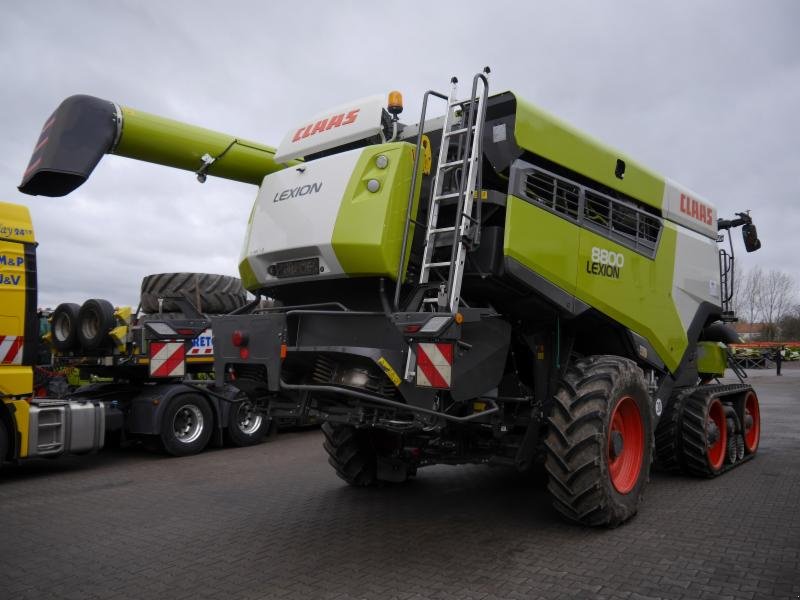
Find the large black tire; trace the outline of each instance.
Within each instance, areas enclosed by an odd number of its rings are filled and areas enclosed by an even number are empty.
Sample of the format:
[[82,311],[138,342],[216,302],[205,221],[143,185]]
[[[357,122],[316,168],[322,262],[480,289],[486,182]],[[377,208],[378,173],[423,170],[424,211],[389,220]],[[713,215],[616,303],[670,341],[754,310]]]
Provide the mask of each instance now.
[[3,464],[8,457],[10,441],[10,436],[7,430],[7,426],[4,420],[0,418],[0,469],[2,469]]
[[225,433],[227,441],[232,445],[240,447],[250,446],[260,443],[267,435],[275,432],[277,422],[258,412],[252,401],[245,399],[231,405],[228,424]]
[[595,356],[578,360],[568,368],[555,397],[549,416],[548,431],[545,442],[547,451],[545,464],[549,478],[548,488],[555,508],[569,520],[591,526],[617,526],[635,515],[641,502],[648,479],[652,455],[652,420],[647,389],[642,372],[633,361],[615,356]]
[[61,303],[54,311],[52,315],[51,321],[52,343],[56,349],[63,352],[71,350],[77,345],[78,337],[78,328],[80,305],[73,303]]
[[360,431],[349,425],[334,425],[327,422],[322,425],[322,430],[325,436],[324,447],[329,456],[328,462],[335,470],[338,476],[352,486],[361,487],[371,486],[377,484],[377,456],[374,450],[368,446],[367,439]]
[[[141,310],[146,313],[155,313],[159,311],[159,298],[166,296],[180,296],[185,293],[194,304],[199,293],[200,306],[198,308],[201,312],[222,314],[230,312],[247,304],[246,293],[239,279],[229,276],[198,273],[165,273],[146,276],[141,283]],[[175,312],[181,310],[174,302],[164,300],[162,311]]]
[[207,402],[202,396],[195,394],[183,394],[172,399],[162,418],[160,439],[163,449],[169,454],[176,456],[185,456],[199,453],[206,447],[212,434],[212,429],[214,425],[212,412]]
[[102,299],[89,299],[80,308],[78,319],[77,336],[81,346],[87,350],[94,350],[100,348],[109,339],[108,333],[116,324],[114,307],[109,301]]

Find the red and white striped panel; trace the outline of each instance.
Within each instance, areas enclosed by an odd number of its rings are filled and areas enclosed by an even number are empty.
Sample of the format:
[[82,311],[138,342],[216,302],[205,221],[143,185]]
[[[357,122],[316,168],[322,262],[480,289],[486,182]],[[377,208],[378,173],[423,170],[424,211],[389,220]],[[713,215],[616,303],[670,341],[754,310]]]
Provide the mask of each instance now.
[[416,382],[417,386],[444,389],[450,389],[452,380],[453,343],[418,343],[416,353],[417,361]]
[[185,375],[185,347],[184,342],[154,342],[150,342],[150,375],[153,377],[180,377]]
[[4,336],[0,335],[0,364],[11,364],[22,365],[23,347],[24,336]]

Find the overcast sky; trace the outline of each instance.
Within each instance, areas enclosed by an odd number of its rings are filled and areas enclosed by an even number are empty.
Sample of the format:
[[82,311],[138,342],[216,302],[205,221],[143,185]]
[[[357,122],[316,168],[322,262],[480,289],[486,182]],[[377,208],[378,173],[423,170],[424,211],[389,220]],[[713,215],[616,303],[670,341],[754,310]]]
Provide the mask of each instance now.
[[105,157],[87,183],[64,198],[30,197],[16,190],[44,121],[64,97],[81,92],[150,112],[276,146],[288,128],[329,106],[397,88],[405,94],[407,122],[416,122],[423,91],[432,88],[444,91],[452,74],[465,80],[485,65],[491,65],[493,90],[512,90],[659,172],[696,190],[717,205],[721,216],[752,208],[764,249],[747,256],[736,236],[742,264],[784,269],[800,280],[800,113],[800,1],[546,2],[248,2],[45,2],[4,2],[0,24],[0,199],[30,206],[38,239],[40,306],[101,296],[117,304],[138,304],[140,278],[154,272],[195,271],[234,274],[256,187],[210,177],[202,186],[191,173],[112,156]]

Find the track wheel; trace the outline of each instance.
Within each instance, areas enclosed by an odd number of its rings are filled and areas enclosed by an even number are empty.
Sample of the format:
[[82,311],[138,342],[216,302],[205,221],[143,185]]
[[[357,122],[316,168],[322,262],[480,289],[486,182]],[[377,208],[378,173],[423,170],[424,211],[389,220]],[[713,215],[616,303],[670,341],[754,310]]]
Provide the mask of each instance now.
[[376,452],[371,448],[365,435],[354,427],[347,425],[335,425],[327,422],[322,425],[322,430],[325,436],[324,447],[329,456],[328,462],[335,470],[338,476],[349,484],[358,487],[365,487],[374,485],[377,481],[377,459]]
[[548,486],[555,508],[570,520],[589,525],[617,526],[636,514],[647,482],[652,454],[652,422],[647,389],[642,372],[632,361],[617,356],[596,356],[579,360],[569,368],[554,399],[546,440],[547,453],[545,465],[549,476]]
[[751,390],[745,395],[744,414],[744,449],[747,454],[754,454],[758,447],[760,439],[760,414],[758,398],[755,392]]
[[719,474],[724,464],[727,453],[727,425],[725,411],[720,399],[703,393],[701,389],[687,399],[681,421],[682,454],[686,470],[691,474],[709,477]]

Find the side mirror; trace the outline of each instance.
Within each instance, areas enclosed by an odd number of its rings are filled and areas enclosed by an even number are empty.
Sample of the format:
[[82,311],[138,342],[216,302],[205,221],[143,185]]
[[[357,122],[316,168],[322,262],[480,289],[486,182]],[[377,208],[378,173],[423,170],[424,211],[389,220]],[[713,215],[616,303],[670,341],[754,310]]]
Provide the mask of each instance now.
[[749,253],[757,250],[761,248],[761,244],[757,234],[756,226],[751,223],[743,225],[742,230],[743,239],[746,250]]

